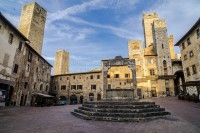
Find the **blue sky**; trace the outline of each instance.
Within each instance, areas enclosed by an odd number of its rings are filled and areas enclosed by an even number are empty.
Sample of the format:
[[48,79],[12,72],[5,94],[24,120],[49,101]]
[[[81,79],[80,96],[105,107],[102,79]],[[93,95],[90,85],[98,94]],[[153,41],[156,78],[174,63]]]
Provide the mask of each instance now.
[[[144,40],[142,24],[142,14],[144,13],[157,12],[160,18],[166,19],[168,31],[168,35],[174,34],[176,43],[180,38],[196,21],[199,17],[200,9],[200,4],[199,0],[36,0],[36,2],[46,9],[48,13],[47,17],[42,55],[53,65],[55,54],[57,50],[64,49],[70,52],[70,72],[77,72],[88,71],[94,68],[101,68],[101,59],[108,59],[113,58],[118,55],[125,57],[128,57],[128,49],[127,44],[128,40]],[[33,1],[31,0],[0,0],[0,10],[17,28],[21,11],[23,5]],[[179,52],[178,48],[174,48],[176,52]]]

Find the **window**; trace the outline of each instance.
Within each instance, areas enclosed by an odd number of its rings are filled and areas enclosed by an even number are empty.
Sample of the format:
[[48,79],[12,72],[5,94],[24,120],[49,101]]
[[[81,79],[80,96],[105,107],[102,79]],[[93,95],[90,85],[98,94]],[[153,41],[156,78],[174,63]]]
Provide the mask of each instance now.
[[100,75],[97,75],[97,79],[100,79]]
[[125,74],[125,78],[130,78],[130,74]]
[[107,78],[110,78],[110,75],[107,75]]
[[192,65],[193,74],[196,74],[197,73],[196,66],[194,65]]
[[124,82],[124,85],[126,85],[126,82]]
[[71,85],[71,90],[75,89],[76,91],[76,85]]
[[11,44],[12,44],[13,40],[13,35],[14,34],[10,33],[8,42]]
[[193,57],[194,56],[193,51],[190,51],[189,53],[190,57]]
[[62,78],[60,76],[60,81],[62,81]]
[[200,36],[200,32],[199,27],[196,31],[197,37],[199,37]]
[[182,46],[182,50],[185,49],[185,45],[183,41]]
[[115,73],[114,78],[119,78],[119,74],[116,74]]
[[36,89],[36,83],[34,83],[34,89]]
[[190,45],[191,43],[190,38],[187,38],[187,44]]
[[150,75],[155,75],[154,69],[150,69]]
[[121,85],[121,81],[119,84]]
[[40,90],[43,90],[43,84],[40,85]]
[[30,69],[30,65],[28,63],[26,66],[26,70],[28,73]]
[[184,55],[184,60],[187,60],[187,55],[188,54]]
[[164,75],[168,75],[167,64],[166,60],[163,61],[164,74]]
[[108,89],[111,89],[111,84],[108,84]]
[[90,79],[93,79],[93,75],[92,76],[91,74]]
[[73,76],[73,79],[75,79],[75,76]]
[[164,44],[162,44],[162,49],[164,49]]
[[77,85],[77,89],[80,90],[78,89],[82,90],[83,88],[83,86],[81,85]]
[[32,54],[29,50],[28,59],[28,61],[31,62],[32,60]]
[[69,80],[69,77],[67,77],[67,80]]
[[61,85],[61,90],[66,90],[66,85]]
[[38,66],[36,69],[36,73],[38,73]]
[[187,77],[188,76],[190,76],[190,72],[189,68],[186,68]]
[[153,59],[151,57],[149,60],[148,58],[148,63],[151,64],[153,64]]
[[96,90],[96,85],[91,85],[91,90],[94,89]]
[[0,30],[2,28],[1,24],[0,26]]
[[18,71],[18,65],[16,63],[14,66],[14,73],[17,73]]
[[22,46],[22,42],[20,40],[18,48],[21,52]]

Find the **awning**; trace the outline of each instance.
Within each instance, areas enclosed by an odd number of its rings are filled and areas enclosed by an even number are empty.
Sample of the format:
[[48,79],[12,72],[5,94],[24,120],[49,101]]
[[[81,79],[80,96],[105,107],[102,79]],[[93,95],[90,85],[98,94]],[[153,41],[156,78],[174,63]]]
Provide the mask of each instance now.
[[36,95],[37,96],[49,98],[53,97],[55,97],[50,95],[39,93],[35,93],[31,95]]

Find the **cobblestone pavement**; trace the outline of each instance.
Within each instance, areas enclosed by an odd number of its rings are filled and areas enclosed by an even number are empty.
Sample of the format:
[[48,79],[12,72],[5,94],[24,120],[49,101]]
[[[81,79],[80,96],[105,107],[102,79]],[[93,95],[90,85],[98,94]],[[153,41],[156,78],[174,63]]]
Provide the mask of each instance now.
[[200,102],[198,103],[191,102],[187,101],[180,100],[179,101],[177,97],[167,97],[165,98],[153,98],[148,100],[153,101],[157,102],[155,103],[159,105],[160,105],[165,108],[174,115],[180,119],[183,119],[199,127],[200,129]]
[[[199,133],[200,128],[196,122],[192,123],[194,122],[184,119],[188,117],[182,117],[182,116],[190,114],[190,111],[194,109],[197,110],[199,116],[199,108],[195,108],[191,109],[183,108],[188,110],[184,111],[180,108],[184,106],[195,106],[199,107],[199,104],[185,102],[181,101],[177,101],[176,99],[172,98],[164,98],[162,99],[151,99],[160,104],[168,110],[172,112],[172,116],[167,119],[160,119],[147,122],[137,122],[139,123],[131,122],[116,122],[94,121],[90,121],[79,119],[69,113],[81,105],[54,106],[50,107],[20,107],[8,108],[0,109],[0,133],[134,133],[193,133]],[[194,117],[192,113],[188,118],[192,115],[191,121]],[[174,111],[177,107],[178,111]],[[182,105],[176,105],[180,103]]]

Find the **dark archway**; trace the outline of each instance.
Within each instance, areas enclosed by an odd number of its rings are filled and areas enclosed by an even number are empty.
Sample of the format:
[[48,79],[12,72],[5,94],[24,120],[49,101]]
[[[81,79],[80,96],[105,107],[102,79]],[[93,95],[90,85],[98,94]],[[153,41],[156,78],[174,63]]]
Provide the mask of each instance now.
[[24,95],[22,93],[20,101],[20,106],[24,106],[24,101],[23,103],[24,99]]
[[89,101],[94,101],[94,93],[89,93]]
[[70,98],[70,104],[77,104],[77,96],[75,95],[71,95]]
[[98,94],[97,97],[97,101],[100,101],[101,99],[101,94]]
[[83,96],[80,96],[80,104],[83,104]]
[[64,96],[60,96],[59,99],[59,101],[58,101],[60,105],[66,105],[67,103],[67,98]]
[[[180,88],[181,85],[185,83],[184,74],[182,70],[180,70],[174,73],[176,74],[173,74],[177,77],[174,79],[174,88],[175,96],[179,95],[181,91]],[[184,91],[186,91],[183,87],[183,93],[187,93]]]

